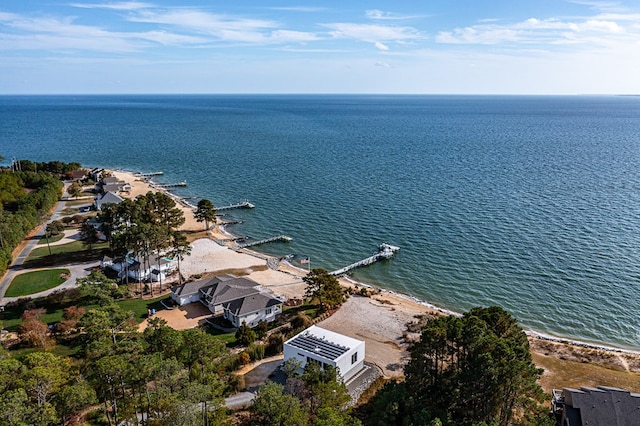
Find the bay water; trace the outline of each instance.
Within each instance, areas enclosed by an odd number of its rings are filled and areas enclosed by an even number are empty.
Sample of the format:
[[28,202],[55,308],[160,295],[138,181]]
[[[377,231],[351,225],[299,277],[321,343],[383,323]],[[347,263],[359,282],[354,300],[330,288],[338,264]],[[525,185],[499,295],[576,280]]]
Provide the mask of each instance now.
[[186,180],[189,186],[174,190],[179,196],[210,199],[217,207],[248,199],[256,209],[229,211],[229,218],[244,221],[229,228],[232,233],[259,239],[286,233],[295,239],[289,243],[272,243],[258,249],[278,257],[293,253],[311,258],[311,266],[333,270],[371,255],[382,241],[402,248],[393,258],[353,272],[354,279],[421,299],[439,307],[460,312],[475,306],[502,305],[526,328],[556,336],[640,350],[640,97],[360,96],[213,96],[121,96],[0,96],[0,154],[10,159],[77,161],[85,165],[145,172],[164,171],[155,181],[169,183]]

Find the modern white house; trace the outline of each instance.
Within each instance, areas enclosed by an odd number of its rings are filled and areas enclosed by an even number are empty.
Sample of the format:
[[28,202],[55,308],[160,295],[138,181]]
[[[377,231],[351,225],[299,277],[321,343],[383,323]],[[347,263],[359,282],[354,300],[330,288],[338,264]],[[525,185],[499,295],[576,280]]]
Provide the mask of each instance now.
[[221,314],[237,328],[244,322],[250,327],[256,326],[261,320],[268,322],[275,320],[277,315],[281,313],[283,301],[279,299],[272,293],[264,288],[258,283],[247,278],[230,275],[221,275],[209,279],[205,279],[187,283],[173,288],[171,297],[180,306],[198,301],[205,305],[214,314]]
[[364,368],[365,348],[365,342],[313,325],[284,343],[284,361],[293,358],[301,362],[301,366],[298,372],[302,373],[308,362],[318,362],[323,368],[328,365],[337,369],[339,375],[345,383]]

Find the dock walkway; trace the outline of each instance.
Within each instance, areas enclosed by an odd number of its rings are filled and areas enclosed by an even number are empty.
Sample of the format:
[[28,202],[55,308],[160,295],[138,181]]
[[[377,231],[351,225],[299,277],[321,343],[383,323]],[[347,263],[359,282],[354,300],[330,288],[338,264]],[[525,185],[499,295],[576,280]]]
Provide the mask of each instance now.
[[393,256],[400,248],[395,246],[390,245],[383,242],[379,247],[379,251],[373,255],[367,258],[337,270],[328,273],[331,275],[337,276],[342,275],[352,270],[360,267],[369,265],[383,259],[387,259]]
[[272,242],[281,241],[287,242],[292,241],[292,238],[288,236],[284,235],[280,235],[273,237],[253,242],[246,243],[242,244],[237,244],[237,248],[241,249],[268,243]]
[[245,208],[250,209],[255,207],[255,205],[254,205],[247,200],[245,200],[238,203],[226,206],[224,206],[216,208],[216,211],[220,211],[234,209]]

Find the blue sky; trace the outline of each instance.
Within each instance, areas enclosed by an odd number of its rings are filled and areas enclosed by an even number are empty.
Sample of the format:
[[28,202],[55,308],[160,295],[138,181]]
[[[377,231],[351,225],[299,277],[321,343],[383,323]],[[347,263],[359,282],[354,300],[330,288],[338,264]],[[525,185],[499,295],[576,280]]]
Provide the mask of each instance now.
[[230,0],[225,2],[197,0],[112,1],[1,0],[0,5],[0,94],[161,93],[360,93],[461,94],[640,94],[640,1],[526,0],[339,1]]

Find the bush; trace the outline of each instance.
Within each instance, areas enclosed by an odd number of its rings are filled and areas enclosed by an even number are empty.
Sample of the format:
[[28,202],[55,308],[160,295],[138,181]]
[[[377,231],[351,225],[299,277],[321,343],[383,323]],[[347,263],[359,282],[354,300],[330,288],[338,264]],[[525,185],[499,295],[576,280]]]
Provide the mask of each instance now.
[[301,312],[296,316],[296,317],[292,319],[291,324],[294,329],[306,328],[310,327],[313,323],[310,317],[305,314]]
[[257,361],[263,359],[265,355],[265,352],[266,346],[262,344],[256,344],[252,343],[247,349],[246,352],[249,356],[252,361]]
[[280,333],[274,333],[269,336],[265,351],[266,355],[271,356],[278,354],[283,352],[284,336]]

